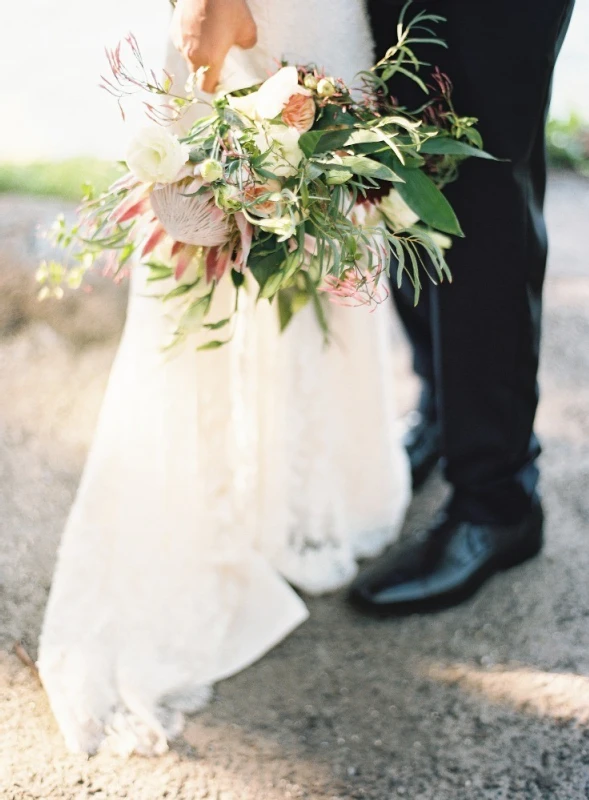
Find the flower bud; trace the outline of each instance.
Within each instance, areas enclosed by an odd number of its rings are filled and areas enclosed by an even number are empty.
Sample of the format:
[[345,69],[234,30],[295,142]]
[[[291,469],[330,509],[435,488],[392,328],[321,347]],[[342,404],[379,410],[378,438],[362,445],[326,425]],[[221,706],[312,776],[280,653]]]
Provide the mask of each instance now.
[[210,183],[220,179],[223,177],[223,167],[221,163],[215,159],[209,158],[204,161],[201,165],[201,176],[205,182]]
[[308,73],[304,79],[304,85],[308,90],[314,91],[317,89],[318,83],[317,78],[312,73]]
[[216,193],[216,202],[218,206],[228,211],[237,211],[242,207],[243,199],[239,191],[236,186],[222,184]]
[[317,94],[321,97],[328,98],[332,96],[336,93],[336,88],[332,79],[326,78],[321,78],[317,84]]

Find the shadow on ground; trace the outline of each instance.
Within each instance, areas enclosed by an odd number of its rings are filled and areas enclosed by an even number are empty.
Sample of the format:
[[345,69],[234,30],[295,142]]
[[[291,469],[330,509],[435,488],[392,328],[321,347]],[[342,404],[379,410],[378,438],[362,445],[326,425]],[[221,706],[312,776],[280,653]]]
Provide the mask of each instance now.
[[[412,800],[544,799],[573,800],[589,798],[589,449],[589,273],[579,210],[589,205],[589,184],[558,174],[552,182],[549,210],[554,245],[546,297],[546,324],[541,381],[544,395],[537,425],[544,441],[543,486],[548,515],[547,547],[540,559],[496,578],[465,606],[438,615],[386,621],[367,619],[346,606],[341,596],[309,601],[312,619],[257,665],[220,686],[212,706],[189,722],[184,738],[162,759],[121,761],[105,753],[91,760],[66,753],[36,677],[10,651],[17,638],[34,654],[59,535],[77,483],[115,347],[112,333],[86,338],[84,347],[50,316],[24,316],[0,338],[0,723],[2,731],[0,796],[10,798],[93,798],[251,800],[408,797]],[[443,495],[442,479],[436,478],[416,497],[405,528],[407,533],[428,519]],[[409,406],[415,387],[408,375],[408,355],[403,345],[399,369],[402,406]],[[28,241],[19,269],[30,269],[32,238]],[[12,217],[13,242],[22,239]],[[9,211],[0,203],[2,221]]]

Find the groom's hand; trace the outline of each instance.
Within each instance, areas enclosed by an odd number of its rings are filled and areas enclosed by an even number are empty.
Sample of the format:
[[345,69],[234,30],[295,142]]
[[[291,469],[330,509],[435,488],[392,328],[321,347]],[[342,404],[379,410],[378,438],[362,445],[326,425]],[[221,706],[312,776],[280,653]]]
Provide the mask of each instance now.
[[201,67],[207,67],[200,88],[208,92],[213,92],[218,84],[223,63],[230,48],[235,45],[248,49],[254,46],[257,40],[257,28],[246,0],[177,0],[172,20],[171,33],[172,42],[184,57],[191,70],[195,72]]

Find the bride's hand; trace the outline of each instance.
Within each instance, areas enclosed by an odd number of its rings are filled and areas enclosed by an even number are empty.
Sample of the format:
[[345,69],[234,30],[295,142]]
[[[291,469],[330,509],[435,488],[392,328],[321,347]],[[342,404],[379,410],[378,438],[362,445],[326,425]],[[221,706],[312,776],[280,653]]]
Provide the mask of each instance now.
[[199,67],[208,67],[204,75],[200,89],[212,93],[218,84],[222,66],[229,49],[235,45],[248,49],[254,46],[257,40],[257,28],[246,0],[177,0],[172,20],[171,33],[172,41],[188,63],[190,69],[195,72]]

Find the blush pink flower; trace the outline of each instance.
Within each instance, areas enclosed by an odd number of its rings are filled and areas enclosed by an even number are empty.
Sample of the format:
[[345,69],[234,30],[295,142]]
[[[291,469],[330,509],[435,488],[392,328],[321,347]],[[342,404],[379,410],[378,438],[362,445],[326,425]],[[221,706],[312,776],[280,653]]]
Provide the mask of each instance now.
[[339,277],[332,275],[325,276],[324,282],[319,291],[324,291],[335,304],[345,306],[365,306],[374,307],[384,301],[388,296],[388,290],[379,282],[380,274],[368,273],[361,273],[352,268]]
[[166,231],[159,223],[155,223],[150,230],[144,243],[141,250],[141,256],[142,258],[149,254],[162,242],[166,235]]
[[224,247],[212,247],[207,251],[205,260],[206,278],[207,283],[214,281],[219,281],[223,276],[231,263],[231,257],[232,253],[230,247],[226,246]]
[[314,100],[310,93],[297,92],[292,94],[282,112],[282,120],[286,125],[296,128],[301,134],[310,130],[314,122],[316,109]]
[[249,257],[253,239],[253,226],[248,221],[243,213],[237,213],[234,218],[239,232],[239,239],[235,251],[234,262],[233,266],[238,271],[243,272],[247,266],[247,262]]
[[149,211],[150,205],[146,192],[146,188],[143,184],[128,192],[111,213],[109,217],[109,221],[116,224],[120,224],[139,216]]
[[[244,196],[245,202],[252,205],[248,205],[248,211],[262,217],[273,216],[277,213],[277,202],[269,196],[275,193],[279,193],[282,187],[278,181],[270,179],[265,184],[249,184],[244,187]],[[258,202],[254,202],[258,198],[265,198]]]
[[187,245],[180,242],[175,242],[171,251],[171,257],[175,258],[176,262],[174,272],[174,277],[176,281],[180,281],[183,277],[199,250],[198,246],[192,245]]

